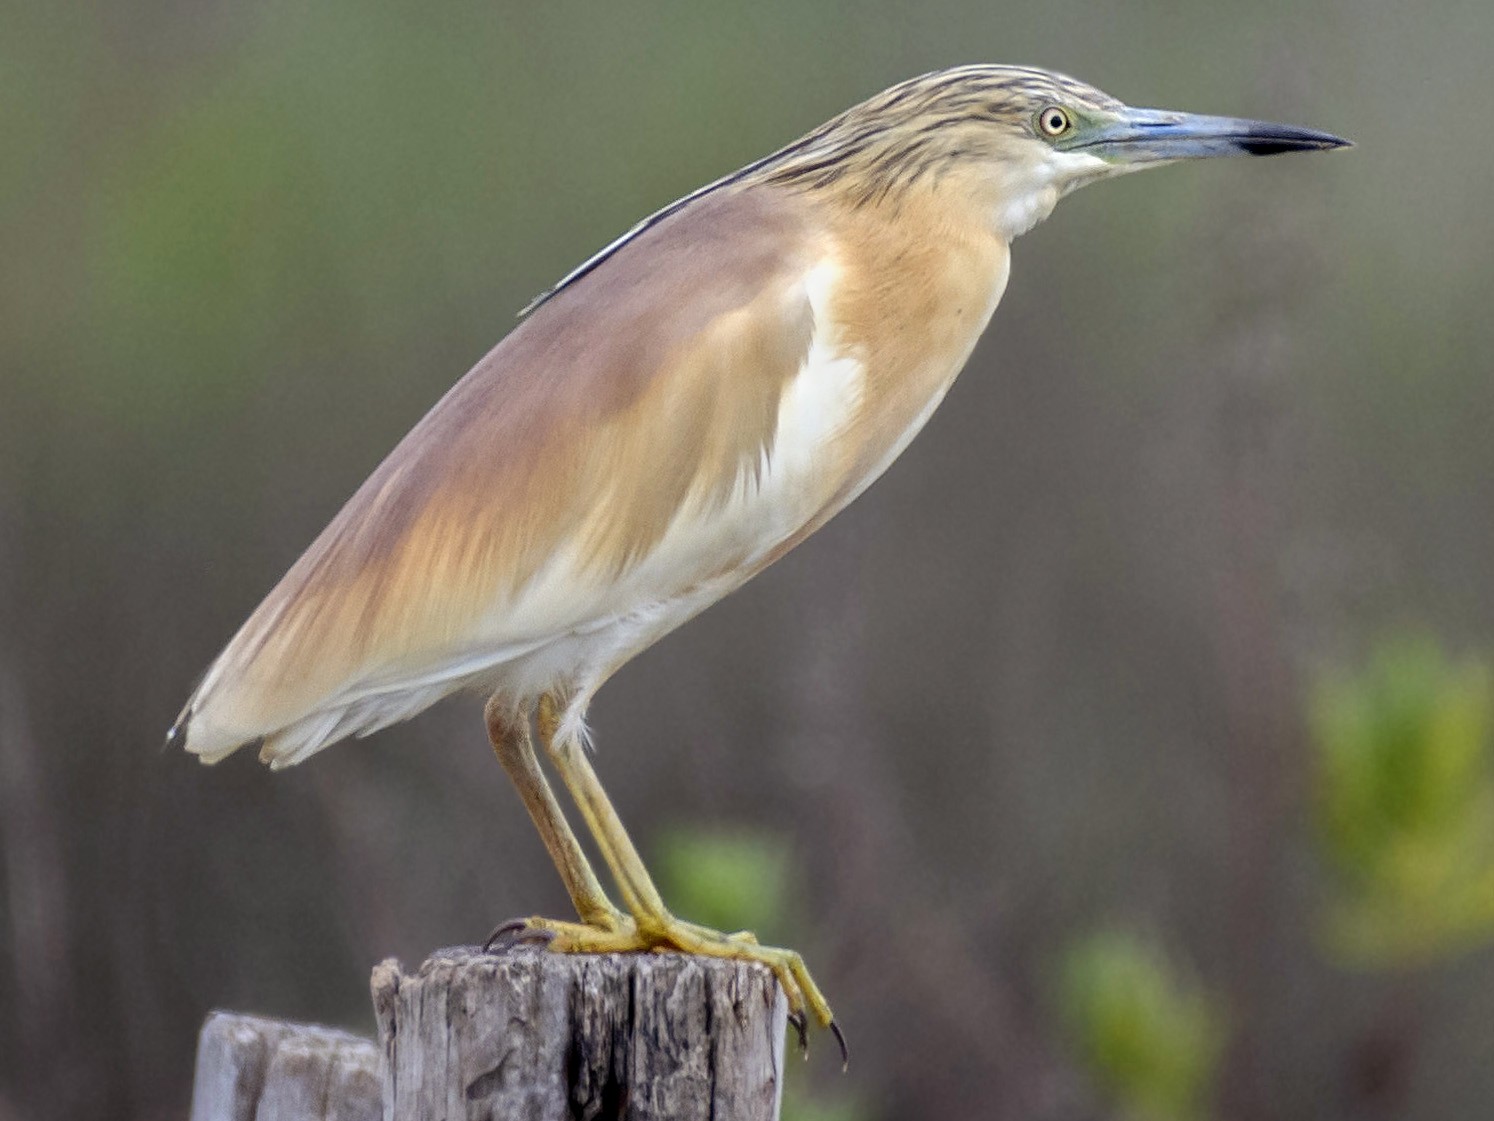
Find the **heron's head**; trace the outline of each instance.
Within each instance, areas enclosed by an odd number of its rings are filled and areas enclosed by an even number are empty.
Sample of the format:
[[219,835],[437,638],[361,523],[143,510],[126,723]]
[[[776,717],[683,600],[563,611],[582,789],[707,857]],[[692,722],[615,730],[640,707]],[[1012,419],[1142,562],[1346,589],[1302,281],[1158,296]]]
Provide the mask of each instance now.
[[893,200],[919,186],[963,192],[988,211],[997,230],[1010,240],[1047,218],[1060,198],[1077,187],[1105,178],[1182,159],[1235,155],[1262,155],[1346,147],[1350,142],[1327,133],[1260,121],[1131,107],[1077,80],[1036,68],[976,65],[936,72],[903,82],[840,115],[753,169],[764,179],[788,184],[844,190],[857,204]]

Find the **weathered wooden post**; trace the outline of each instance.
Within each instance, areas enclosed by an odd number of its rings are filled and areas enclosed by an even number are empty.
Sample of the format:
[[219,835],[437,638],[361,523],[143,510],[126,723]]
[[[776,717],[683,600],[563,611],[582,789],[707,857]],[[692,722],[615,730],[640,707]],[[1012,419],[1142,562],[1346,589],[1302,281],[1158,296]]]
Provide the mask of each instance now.
[[437,952],[410,976],[391,960],[374,970],[372,985],[383,1059],[384,1121],[512,1119],[516,1121],[618,1121],[777,1120],[781,1098],[786,1005],[773,975],[761,966],[676,955],[563,956],[522,948],[497,957],[461,948]]
[[370,1040],[329,1028],[216,1011],[209,1016],[200,1031],[190,1121],[373,1121],[381,1115],[379,1052]]
[[382,1113],[383,1121],[708,1121],[777,1121],[782,1091],[786,1004],[772,973],[757,965],[675,955],[560,956],[524,946],[497,956],[466,947],[439,951],[410,975],[393,959],[376,966],[371,983],[379,1043],[329,1029],[224,1013],[209,1015],[199,1042],[191,1121],[371,1121]]

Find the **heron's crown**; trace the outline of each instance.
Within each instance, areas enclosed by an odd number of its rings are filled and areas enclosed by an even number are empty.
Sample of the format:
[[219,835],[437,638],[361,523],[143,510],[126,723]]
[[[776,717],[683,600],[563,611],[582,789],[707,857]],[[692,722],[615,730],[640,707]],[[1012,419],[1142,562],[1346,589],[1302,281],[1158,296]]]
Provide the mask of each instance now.
[[963,164],[1022,158],[1044,147],[1043,112],[1051,107],[1072,115],[1114,115],[1125,111],[1124,104],[1093,87],[1061,74],[1031,67],[979,64],[937,71],[904,81],[849,109],[797,141],[742,171],[742,180],[812,188],[844,187],[857,201],[873,201]]

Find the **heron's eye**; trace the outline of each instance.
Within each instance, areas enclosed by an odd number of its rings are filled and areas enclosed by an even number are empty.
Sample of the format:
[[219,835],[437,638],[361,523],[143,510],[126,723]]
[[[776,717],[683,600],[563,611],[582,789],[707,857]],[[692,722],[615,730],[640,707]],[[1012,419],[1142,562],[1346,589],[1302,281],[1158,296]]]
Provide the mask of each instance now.
[[1038,125],[1043,133],[1052,137],[1060,136],[1072,127],[1072,122],[1069,115],[1063,108],[1056,106],[1049,106],[1041,111],[1038,116]]

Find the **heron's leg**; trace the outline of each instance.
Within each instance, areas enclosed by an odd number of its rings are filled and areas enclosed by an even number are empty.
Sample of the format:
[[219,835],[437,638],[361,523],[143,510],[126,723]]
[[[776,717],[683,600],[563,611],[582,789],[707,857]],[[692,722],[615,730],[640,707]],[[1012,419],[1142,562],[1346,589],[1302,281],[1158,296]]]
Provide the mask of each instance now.
[[562,743],[558,735],[559,715],[553,694],[540,697],[536,713],[536,728],[542,746],[554,764],[582,816],[617,884],[627,910],[636,917],[668,914],[661,897],[597,778],[583,747],[578,744]]
[[[594,771],[582,745],[570,738],[557,736],[558,712],[553,696],[542,697],[536,715],[536,726],[542,744],[580,811],[616,881],[636,926],[637,944],[632,947],[607,945],[606,949],[673,949],[686,953],[757,962],[771,968],[782,986],[792,1014],[801,1020],[807,1010],[822,1026],[833,1027],[833,1013],[797,952],[759,945],[750,934],[728,935],[679,920],[669,912]],[[551,947],[560,951],[601,949],[594,938],[572,945],[564,931],[557,931]]]
[[[582,797],[570,781],[569,772],[561,768],[556,741],[559,719],[557,702],[551,694],[542,697],[537,707],[536,724],[541,742],[546,752],[562,771],[562,775],[619,888],[629,913],[635,915],[642,913],[668,914],[658,891],[604,792],[583,750],[577,749],[579,764],[599,798],[600,813],[594,812],[595,803]],[[749,931],[739,931],[726,936],[734,941],[756,943],[756,937]],[[720,937],[719,932],[687,923],[703,936]],[[610,817],[612,828],[608,830],[606,823]]]
[[608,932],[633,926],[631,920],[608,900],[537,761],[530,735],[527,716],[496,696],[487,703],[484,713],[489,737],[495,753],[517,790],[558,870],[582,923]]

